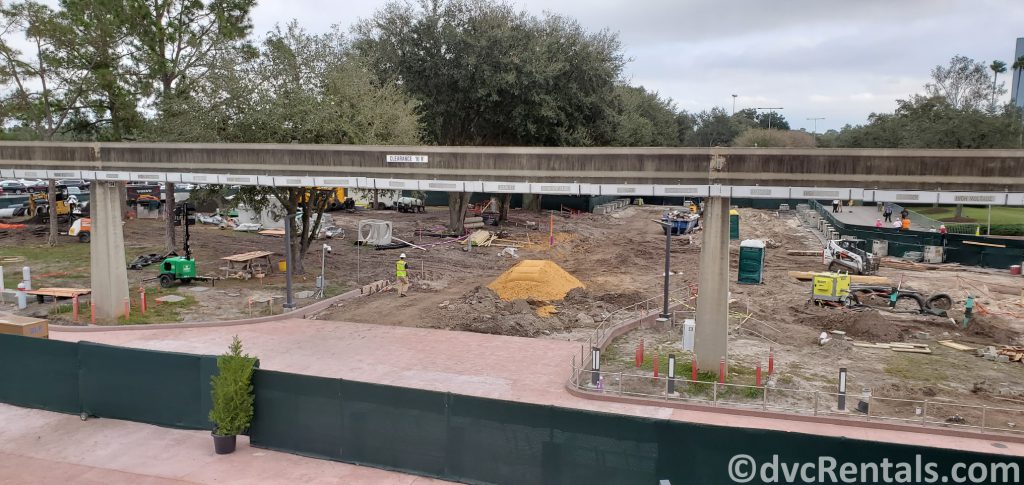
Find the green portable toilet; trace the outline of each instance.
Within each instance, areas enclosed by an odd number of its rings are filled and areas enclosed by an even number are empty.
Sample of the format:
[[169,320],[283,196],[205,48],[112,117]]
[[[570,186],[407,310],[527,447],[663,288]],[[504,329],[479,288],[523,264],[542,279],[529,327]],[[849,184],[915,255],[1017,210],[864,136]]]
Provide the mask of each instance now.
[[740,243],[738,271],[738,283],[745,284],[761,284],[763,280],[764,257],[765,251],[765,243],[760,240],[745,240]]
[[739,214],[737,210],[731,209],[729,214],[729,240],[739,240]]

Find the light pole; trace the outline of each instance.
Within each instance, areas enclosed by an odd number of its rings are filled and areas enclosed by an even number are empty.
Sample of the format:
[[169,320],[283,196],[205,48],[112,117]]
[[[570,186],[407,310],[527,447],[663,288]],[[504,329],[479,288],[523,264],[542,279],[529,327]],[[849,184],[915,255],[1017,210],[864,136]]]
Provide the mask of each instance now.
[[666,236],[665,247],[664,283],[664,297],[663,310],[659,317],[669,319],[671,315],[669,309],[670,271],[670,258],[671,242],[673,225],[670,217],[667,221],[659,222],[665,231]]
[[810,120],[814,122],[813,127],[812,136],[813,136],[816,143],[815,143],[817,146],[816,127],[817,121],[821,120],[825,120],[827,118],[821,117],[813,117],[811,118],[807,118],[807,120]]
[[291,310],[295,308],[293,297],[292,284],[293,275],[292,240],[292,224],[295,218],[295,214],[289,213],[286,217],[284,227],[285,225],[286,275],[286,300],[283,306],[285,310]]
[[771,127],[772,116],[776,110],[782,110],[785,108],[781,107],[764,107],[762,108],[758,107],[760,108],[755,108],[755,110],[768,110],[770,114],[769,113],[768,124],[768,128],[770,131]]
[[321,268],[321,272],[318,278],[317,285],[317,291],[313,298],[318,299],[325,297],[325,289],[326,285],[325,270],[326,254],[332,253],[332,247],[327,244],[323,244],[322,249]]
[[738,96],[737,94],[732,94],[733,102],[732,111],[732,115],[735,115],[736,105],[736,100]]

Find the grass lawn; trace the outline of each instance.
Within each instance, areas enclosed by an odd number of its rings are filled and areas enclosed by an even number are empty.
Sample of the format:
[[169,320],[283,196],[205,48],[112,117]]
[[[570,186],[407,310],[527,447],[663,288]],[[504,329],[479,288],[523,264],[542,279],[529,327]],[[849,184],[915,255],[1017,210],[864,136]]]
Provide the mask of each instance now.
[[[0,263],[4,268],[4,278],[5,288],[13,289],[22,280],[22,266],[30,266],[32,273],[33,287],[68,286],[89,287],[91,275],[90,270],[90,245],[66,240],[53,247],[42,245],[9,246],[0,248],[0,256],[18,256],[24,258],[24,262],[10,263]],[[126,247],[126,260],[134,259],[137,255],[160,252],[162,248],[154,247]]]
[[[1017,207],[993,206],[991,210],[992,225],[1024,224],[1024,208]],[[933,219],[945,222],[953,222],[956,210],[955,206],[929,207],[916,207],[909,209],[913,211]],[[964,206],[962,214],[964,218],[956,222],[987,224],[988,219],[988,207]]]

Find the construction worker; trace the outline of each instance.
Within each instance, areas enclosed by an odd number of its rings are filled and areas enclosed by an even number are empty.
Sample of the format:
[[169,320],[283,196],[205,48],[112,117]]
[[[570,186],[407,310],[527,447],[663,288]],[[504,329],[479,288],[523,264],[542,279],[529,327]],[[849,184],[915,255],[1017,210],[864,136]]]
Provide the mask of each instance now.
[[406,260],[406,254],[402,253],[396,264],[396,278],[398,285],[399,297],[407,297],[406,293],[410,285],[407,272],[408,268],[408,264]]
[[910,226],[910,221],[909,217],[902,219],[901,224],[902,230],[905,231],[909,230]]
[[938,231],[940,235],[942,247],[946,245],[946,240],[948,232],[948,230],[944,224],[941,224]]

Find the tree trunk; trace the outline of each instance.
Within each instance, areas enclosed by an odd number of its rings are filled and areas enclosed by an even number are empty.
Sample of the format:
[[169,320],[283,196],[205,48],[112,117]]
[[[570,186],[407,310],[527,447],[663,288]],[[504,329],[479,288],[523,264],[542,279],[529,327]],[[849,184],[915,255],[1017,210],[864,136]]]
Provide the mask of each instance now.
[[524,194],[524,210],[529,211],[533,211],[539,214],[542,212],[542,194]]
[[511,204],[512,194],[503,194],[500,199],[499,212],[499,217],[498,219],[499,223],[504,222],[508,219],[508,214]]
[[375,210],[379,209],[379,190],[375,189],[373,191],[373,205],[372,209]]
[[47,243],[49,247],[56,246],[58,235],[58,216],[56,181],[52,179],[48,181],[47,195],[48,203],[49,231]]
[[291,225],[291,239],[288,244],[292,257],[292,274],[304,274],[304,267],[301,255],[301,233],[296,224],[295,217],[299,204],[300,192],[294,188],[287,188],[288,194],[284,204],[285,214],[285,224]]
[[472,194],[471,192],[448,192],[449,204],[449,223],[448,227],[450,231],[456,234],[461,234],[465,231],[464,224],[465,217],[468,207],[470,198]]
[[963,206],[964,205],[960,204],[956,206],[955,215],[954,217],[958,219],[962,217],[963,211]]
[[127,221],[127,217],[129,209],[127,202],[127,184],[124,182],[117,182],[119,190],[118,191],[119,202],[122,212],[123,219]]
[[165,251],[168,253],[176,249],[176,232],[174,222],[175,217],[174,215],[176,206],[175,193],[175,183],[168,182],[164,184],[164,193],[165,202],[164,206],[165,226]]

